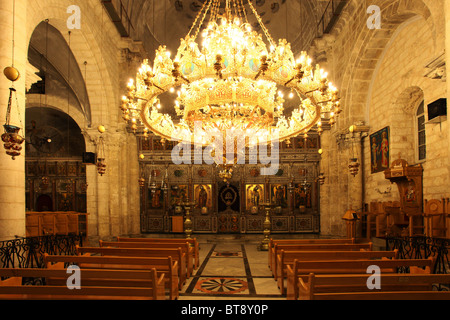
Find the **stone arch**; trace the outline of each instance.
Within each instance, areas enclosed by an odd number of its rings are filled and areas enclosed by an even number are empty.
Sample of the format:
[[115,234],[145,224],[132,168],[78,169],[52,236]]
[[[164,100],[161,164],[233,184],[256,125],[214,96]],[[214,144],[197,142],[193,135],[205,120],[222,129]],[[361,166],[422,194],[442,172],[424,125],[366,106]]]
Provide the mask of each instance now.
[[[86,150],[86,140],[78,124],[66,111],[50,106],[36,105],[38,106],[27,107],[26,112],[25,133],[26,131],[26,146],[27,148],[26,157],[50,159],[81,158]],[[50,139],[49,144],[45,139]]]
[[[106,39],[111,43],[120,43],[120,38],[110,21],[100,2],[84,1],[78,4],[81,10],[81,29],[70,30],[71,51],[84,74],[84,64],[86,60],[86,87],[92,108],[92,125],[95,126],[104,121],[110,123],[110,126],[115,126],[119,117],[119,107],[116,114],[108,106],[118,105],[117,84],[114,74],[118,72],[118,66],[115,61],[108,63],[108,57],[117,57],[116,47],[106,45]],[[68,43],[69,37],[69,30],[67,26],[67,20],[70,16],[66,9],[74,2],[67,0],[52,1],[48,0],[34,1],[28,3],[27,34],[28,44],[35,27],[47,19],[52,26],[61,32]],[[102,17],[105,27],[94,17]],[[94,12],[94,14],[83,14],[83,12]],[[108,115],[109,119],[100,119]]]
[[402,123],[402,128],[408,132],[403,132],[403,136],[402,136],[404,148],[401,149],[402,157],[412,164],[417,162],[417,137],[416,132],[417,128],[416,119],[416,112],[418,107],[425,99],[425,91],[419,86],[413,85],[403,89],[403,90],[400,94],[396,95],[396,99],[394,103],[395,107],[403,110],[404,117]]
[[37,94],[27,94],[27,101],[26,108],[41,107],[51,108],[56,109],[69,115],[77,124],[81,128],[86,128],[86,120],[83,113],[72,104],[68,106],[67,101],[59,97],[52,96],[48,96],[46,99],[41,97],[41,95]]
[[28,60],[38,71],[38,76],[43,79],[32,86],[26,94],[35,93],[45,93],[45,100],[50,96],[69,99],[70,103],[84,114],[87,124],[91,124],[91,108],[89,98],[86,89],[85,79],[81,69],[72,52],[61,33],[57,30],[49,23],[45,22],[41,22],[35,29],[29,42]]
[[[351,53],[348,59],[340,87],[341,90],[345,116],[350,121],[365,119],[365,114],[367,98],[369,94],[371,82],[379,60],[393,35],[401,24],[416,16],[421,16],[427,23],[432,31],[433,37],[436,33],[435,24],[432,18],[431,13],[426,4],[421,0],[381,0],[372,2],[381,8],[382,20],[381,30],[370,30],[366,25],[366,19],[359,19],[359,25],[353,30],[361,30],[356,38],[355,44]],[[355,10],[365,17],[368,17],[364,4],[351,3]]]
[[395,105],[401,108],[407,115],[413,116],[417,107],[424,99],[424,92],[421,87],[417,86],[410,86],[402,91],[402,92],[395,101]]

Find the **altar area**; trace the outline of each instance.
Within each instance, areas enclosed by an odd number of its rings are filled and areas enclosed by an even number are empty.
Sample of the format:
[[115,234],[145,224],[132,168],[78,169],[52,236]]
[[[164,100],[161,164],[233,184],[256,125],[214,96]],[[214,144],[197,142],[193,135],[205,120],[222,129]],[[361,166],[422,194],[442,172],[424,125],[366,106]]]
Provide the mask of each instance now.
[[234,166],[231,178],[226,181],[222,180],[217,172],[221,169],[215,165],[197,164],[187,164],[175,165],[171,160],[172,142],[163,142],[157,137],[140,138],[140,183],[141,233],[183,233],[187,209],[192,223],[192,232],[196,234],[261,234],[264,230],[264,223],[267,214],[266,205],[270,203],[271,233],[293,233],[316,234],[320,233],[320,216],[319,212],[320,174],[320,139],[318,135],[311,135],[307,138],[293,138],[288,142],[281,143],[279,153],[280,162],[279,169],[274,175],[262,175],[264,165],[248,163]]

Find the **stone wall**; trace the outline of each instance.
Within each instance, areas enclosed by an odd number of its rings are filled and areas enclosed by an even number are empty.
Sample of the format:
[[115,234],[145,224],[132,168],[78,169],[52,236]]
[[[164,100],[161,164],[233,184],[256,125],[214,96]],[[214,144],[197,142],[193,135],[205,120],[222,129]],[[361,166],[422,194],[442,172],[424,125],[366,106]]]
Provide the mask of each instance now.
[[[426,76],[431,71],[427,66],[436,59],[446,60],[443,56],[445,41],[443,7],[444,1],[403,0],[399,1],[374,1],[369,2],[363,1],[350,1],[332,33],[314,43],[312,52],[327,52],[321,59],[325,62],[331,78],[341,92],[343,112],[335,127],[323,137],[324,153],[322,163],[327,180],[321,194],[321,229],[323,234],[336,235],[345,235],[345,225],[341,219],[347,209],[360,210],[365,203],[377,200],[381,201],[398,200],[397,187],[385,180],[383,173],[371,174],[370,167],[370,153],[368,136],[387,126],[391,128],[391,162],[400,156],[412,164],[416,164],[415,114],[418,103],[414,105],[414,93],[422,94],[426,104],[447,96],[446,84],[443,79],[432,79]],[[448,146],[448,124],[444,122],[436,125],[427,125],[427,159],[424,163],[424,199],[448,197]],[[358,123],[366,126],[370,129],[363,138],[364,150],[361,157],[361,148],[356,147],[349,139],[348,130],[350,126]],[[368,13],[367,9],[370,4],[380,6],[382,20],[381,29],[370,30],[367,26]],[[356,178],[350,175],[348,169],[348,161],[355,151],[363,166]]]

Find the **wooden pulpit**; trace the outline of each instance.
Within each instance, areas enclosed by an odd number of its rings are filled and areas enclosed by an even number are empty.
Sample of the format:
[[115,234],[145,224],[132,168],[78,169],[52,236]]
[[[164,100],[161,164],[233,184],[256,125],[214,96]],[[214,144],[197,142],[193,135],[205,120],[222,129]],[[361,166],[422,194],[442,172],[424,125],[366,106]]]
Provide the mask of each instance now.
[[409,236],[419,235],[423,235],[424,230],[423,215],[423,168],[420,164],[416,166],[409,166],[406,160],[401,159],[393,161],[391,168],[385,170],[385,178],[396,184],[398,188],[400,197],[399,206],[394,206],[391,208],[386,208],[386,210],[393,218],[394,224],[401,229],[408,229],[409,233]]

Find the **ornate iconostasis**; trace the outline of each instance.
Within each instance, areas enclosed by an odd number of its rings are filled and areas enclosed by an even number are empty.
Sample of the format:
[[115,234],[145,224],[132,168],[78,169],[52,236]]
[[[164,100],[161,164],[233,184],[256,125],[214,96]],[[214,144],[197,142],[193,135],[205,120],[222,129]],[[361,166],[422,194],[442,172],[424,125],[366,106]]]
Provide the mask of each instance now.
[[171,158],[174,142],[162,141],[157,137],[151,136],[147,138],[139,137],[139,143],[141,158],[140,162],[141,188],[141,233],[164,233],[181,232],[175,228],[176,221],[180,224],[186,213],[185,204],[190,204],[190,217],[193,223],[193,233],[262,233],[266,213],[265,206],[268,202],[272,205],[271,214],[271,232],[276,233],[319,233],[320,220],[319,199],[319,184],[318,180],[320,161],[320,137],[312,134],[307,138],[293,138],[280,144],[280,166],[275,175],[263,175],[264,164],[249,164],[252,155],[247,154],[246,165],[234,165],[231,179],[225,181],[220,178],[218,173],[220,169],[216,165],[198,164],[174,164]]

